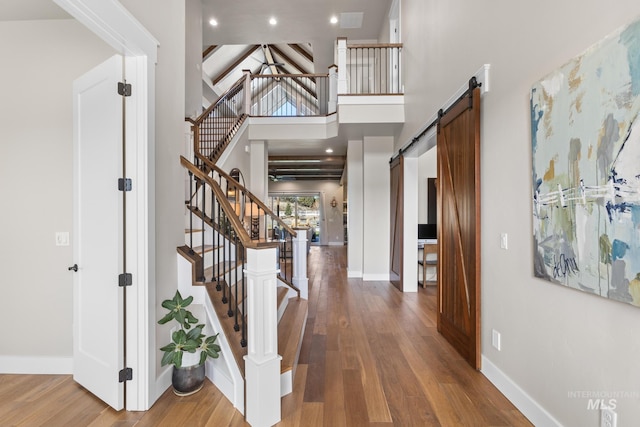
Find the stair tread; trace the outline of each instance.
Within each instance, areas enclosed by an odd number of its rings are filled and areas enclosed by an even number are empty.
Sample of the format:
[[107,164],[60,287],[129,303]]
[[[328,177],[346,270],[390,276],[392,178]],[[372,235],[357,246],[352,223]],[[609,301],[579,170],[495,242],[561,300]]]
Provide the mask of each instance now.
[[299,355],[299,350],[302,340],[302,334],[305,326],[308,313],[308,301],[303,299],[294,297],[289,299],[287,308],[278,326],[278,353],[282,356],[281,367],[281,373],[293,369]]
[[[205,253],[210,252],[221,247],[222,246],[217,246],[206,244],[204,246],[204,251]],[[197,247],[193,247],[193,249],[196,253],[200,254],[204,253],[203,252],[202,246],[195,246]]]
[[222,274],[229,272],[231,270],[238,265],[242,263],[234,261],[225,261],[218,264],[214,264],[214,266],[209,267],[205,268],[205,277],[212,277],[212,272],[213,274],[215,268],[216,270],[219,264],[220,265],[222,269]]
[[288,293],[288,288],[283,286],[278,286],[277,291],[277,307],[280,308],[286,297]]

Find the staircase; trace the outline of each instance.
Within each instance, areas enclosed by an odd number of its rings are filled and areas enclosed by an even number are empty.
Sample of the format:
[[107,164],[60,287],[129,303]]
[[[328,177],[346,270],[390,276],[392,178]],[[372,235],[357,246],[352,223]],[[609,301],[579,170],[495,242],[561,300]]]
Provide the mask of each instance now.
[[[233,109],[242,99],[248,107],[244,93],[248,78],[234,86],[199,118],[193,122],[194,156],[193,161],[181,156],[181,163],[188,172],[190,180],[190,197],[185,203],[187,223],[184,245],[177,248],[180,293],[194,296],[194,303],[204,306],[210,332],[220,333],[221,358],[207,361],[207,375],[245,416],[250,425],[272,425],[280,419],[280,397],[292,392],[295,372],[308,312],[306,266],[306,235],[290,228],[261,201],[240,183],[218,167],[216,163],[223,151],[228,148],[246,116],[242,109]],[[302,297],[297,284],[303,285]]]

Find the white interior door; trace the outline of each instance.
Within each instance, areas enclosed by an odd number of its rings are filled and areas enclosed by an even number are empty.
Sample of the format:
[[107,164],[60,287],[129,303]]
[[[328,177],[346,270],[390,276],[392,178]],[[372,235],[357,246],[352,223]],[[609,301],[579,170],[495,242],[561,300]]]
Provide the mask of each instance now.
[[123,246],[123,219],[122,192],[118,191],[118,178],[122,173],[122,98],[117,93],[117,83],[122,80],[123,57],[116,55],[76,80],[73,86],[74,108],[74,227],[73,231],[74,257],[77,267],[73,282],[73,294],[74,380],[118,411],[123,408],[124,385],[119,382],[119,372],[124,366],[123,291],[118,285],[118,275],[122,272]]

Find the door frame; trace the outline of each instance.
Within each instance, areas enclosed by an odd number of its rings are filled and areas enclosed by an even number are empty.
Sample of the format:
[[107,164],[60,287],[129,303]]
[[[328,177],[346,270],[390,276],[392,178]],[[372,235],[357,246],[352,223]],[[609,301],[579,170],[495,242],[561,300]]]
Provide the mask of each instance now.
[[53,0],[56,4],[125,57],[126,80],[134,87],[128,103],[126,114],[127,160],[127,175],[134,182],[127,209],[127,271],[133,274],[134,282],[127,295],[125,310],[128,321],[126,329],[127,341],[127,366],[133,369],[133,379],[127,382],[125,410],[147,410],[157,398],[155,367],[155,303],[155,296],[149,284],[154,282],[155,268],[152,233],[154,224],[151,201],[154,193],[153,182],[154,164],[150,156],[154,140],[155,70],[158,42],[117,0]]

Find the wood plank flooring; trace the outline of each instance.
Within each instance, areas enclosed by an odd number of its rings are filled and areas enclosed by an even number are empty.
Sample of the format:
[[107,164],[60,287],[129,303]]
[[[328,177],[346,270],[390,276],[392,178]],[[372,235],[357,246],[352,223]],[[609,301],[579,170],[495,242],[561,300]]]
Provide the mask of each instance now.
[[[436,287],[420,288],[417,294],[402,294],[387,282],[368,282],[346,278],[346,249],[342,247],[312,247],[308,264],[310,284],[309,314],[294,384],[294,392],[282,399],[282,420],[277,426],[350,426],[531,426],[524,416],[481,374],[473,370],[436,331]],[[168,389],[148,412],[115,412],[74,382],[70,376],[42,375],[0,375],[0,426],[247,426],[243,417],[211,383],[207,382],[203,390],[195,395],[179,398]]]

